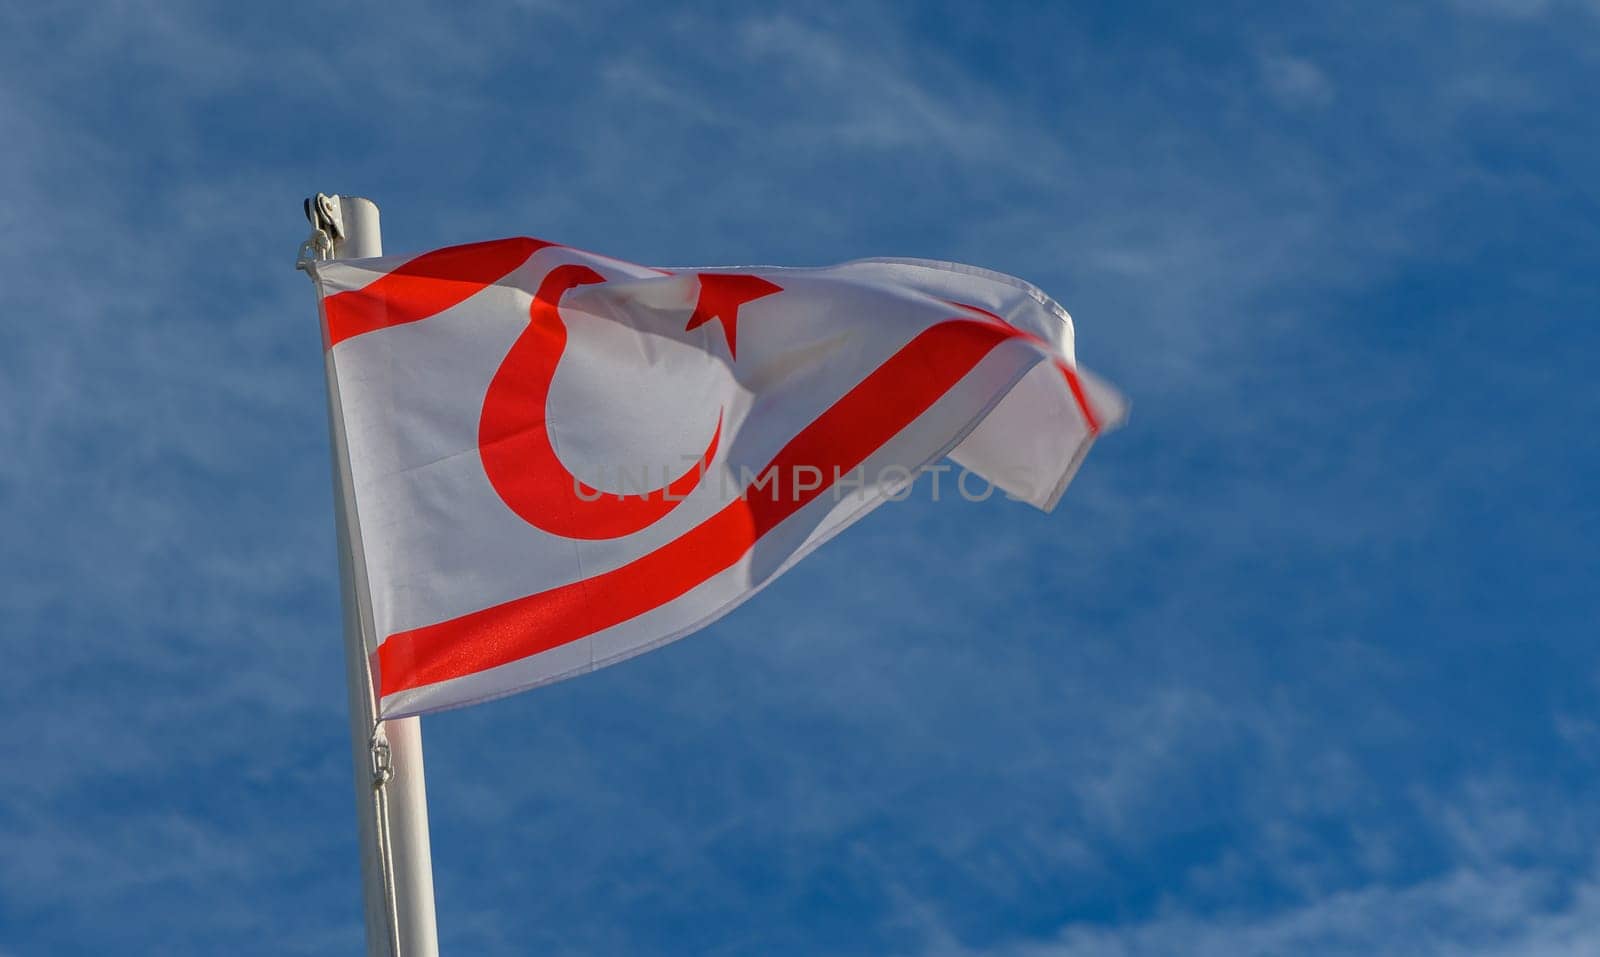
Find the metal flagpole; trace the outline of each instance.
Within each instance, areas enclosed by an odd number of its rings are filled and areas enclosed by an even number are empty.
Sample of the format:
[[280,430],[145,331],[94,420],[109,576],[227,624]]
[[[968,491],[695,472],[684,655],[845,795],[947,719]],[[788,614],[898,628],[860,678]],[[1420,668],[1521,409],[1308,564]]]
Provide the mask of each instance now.
[[[368,957],[436,957],[438,952],[420,720],[416,717],[378,721],[375,687],[369,657],[376,644],[349,459],[332,354],[327,355],[328,406],[334,463],[334,479],[350,717]],[[323,247],[337,258],[361,258],[382,255],[378,206],[364,197],[318,195],[305,203],[315,242],[319,229],[332,243]]]

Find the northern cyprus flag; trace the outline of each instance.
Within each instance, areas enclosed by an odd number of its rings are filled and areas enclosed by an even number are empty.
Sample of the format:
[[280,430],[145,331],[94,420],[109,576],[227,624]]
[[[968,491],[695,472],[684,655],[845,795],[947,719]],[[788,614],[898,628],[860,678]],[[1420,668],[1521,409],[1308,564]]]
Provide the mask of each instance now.
[[965,469],[960,492],[979,498],[992,486],[1043,509],[1052,509],[1094,439],[1124,417],[1120,396],[1076,367],[1071,317],[1037,288],[1009,276],[952,263],[890,259],[856,261],[825,268],[648,268],[536,239],[514,238],[403,256],[316,262],[336,449],[342,461],[356,584],[384,718],[415,714],[496,697],[593,670],[687,635],[727,613],[828,539],[907,487],[919,472],[947,455]]

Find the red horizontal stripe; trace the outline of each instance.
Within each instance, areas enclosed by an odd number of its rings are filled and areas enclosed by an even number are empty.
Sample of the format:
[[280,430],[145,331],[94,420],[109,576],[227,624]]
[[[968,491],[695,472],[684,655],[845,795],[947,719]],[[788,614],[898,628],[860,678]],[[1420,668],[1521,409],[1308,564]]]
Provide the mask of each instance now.
[[337,293],[324,299],[329,349],[346,339],[381,329],[425,319],[454,306],[508,275],[538,250],[556,244],[525,237],[521,237],[442,248],[416,257],[361,288]]
[[1098,435],[1101,427],[1098,417],[1090,404],[1080,378],[1072,367],[1063,362],[1058,360],[1056,364],[1063,374],[1084,419],[1086,427],[1091,437]]
[[[1063,360],[1057,359],[1053,364],[1062,373],[1076,402],[1091,437],[1098,434],[1101,427],[1098,417],[1092,408],[1080,380],[1073,367]],[[950,303],[970,310],[990,318],[995,322],[1010,326],[1009,322],[994,312],[974,305],[953,300],[943,300]],[[1018,329],[1018,335],[1047,349],[1049,347],[1042,337]]]
[[737,563],[761,537],[829,488],[835,475],[849,473],[936,402],[996,346],[1007,339],[1029,337],[1007,324],[956,318],[926,329],[796,435],[759,474],[775,468],[779,476],[792,476],[794,465],[815,466],[823,474],[823,486],[797,495],[792,488],[745,489],[745,495],[673,541],[617,569],[425,627],[390,635],[377,649],[381,696],[466,676],[570,643],[638,616],[675,599]]

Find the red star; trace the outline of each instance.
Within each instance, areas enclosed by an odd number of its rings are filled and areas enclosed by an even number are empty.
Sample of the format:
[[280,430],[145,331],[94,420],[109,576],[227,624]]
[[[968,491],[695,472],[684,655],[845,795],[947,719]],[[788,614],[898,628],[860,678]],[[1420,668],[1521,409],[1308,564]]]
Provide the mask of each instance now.
[[694,311],[686,327],[687,332],[715,319],[721,322],[731,356],[736,357],[737,315],[739,307],[745,303],[782,291],[782,287],[755,275],[699,273],[699,295]]

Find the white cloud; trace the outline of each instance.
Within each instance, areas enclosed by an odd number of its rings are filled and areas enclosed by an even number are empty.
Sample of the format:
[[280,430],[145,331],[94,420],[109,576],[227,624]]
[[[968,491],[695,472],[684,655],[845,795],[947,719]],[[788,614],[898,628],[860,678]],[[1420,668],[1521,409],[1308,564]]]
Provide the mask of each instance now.
[[1378,879],[1326,892],[1308,893],[1298,902],[1266,907],[1235,906],[1202,913],[1185,906],[1176,894],[1158,906],[1150,917],[1120,922],[1072,921],[1047,937],[974,948],[959,944],[938,912],[926,902],[903,901],[905,912],[916,915],[923,957],[1120,957],[1374,957],[1576,957],[1600,952],[1600,868],[1593,860],[1581,872],[1556,864],[1530,864],[1527,858],[1539,846],[1583,839],[1533,831],[1552,822],[1529,820],[1511,780],[1479,781],[1446,798],[1428,799],[1430,813],[1446,817],[1454,863],[1432,877],[1409,881]]
[[1487,870],[1460,870],[1408,887],[1373,887],[1325,896],[1304,905],[1262,915],[1207,919],[1175,913],[1121,927],[1072,926],[1055,940],[985,951],[1010,957],[1217,957],[1559,957],[1582,957],[1600,952],[1600,882],[1595,874],[1572,890],[1560,894],[1552,874],[1506,867]]
[[1264,82],[1269,92],[1285,108],[1293,109],[1326,107],[1335,99],[1335,87],[1321,69],[1309,59],[1285,55],[1261,57],[1260,66]]
[[1466,12],[1486,16],[1507,18],[1513,20],[1530,20],[1539,18],[1547,14],[1553,7],[1551,0],[1455,0],[1455,5]]

